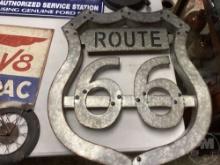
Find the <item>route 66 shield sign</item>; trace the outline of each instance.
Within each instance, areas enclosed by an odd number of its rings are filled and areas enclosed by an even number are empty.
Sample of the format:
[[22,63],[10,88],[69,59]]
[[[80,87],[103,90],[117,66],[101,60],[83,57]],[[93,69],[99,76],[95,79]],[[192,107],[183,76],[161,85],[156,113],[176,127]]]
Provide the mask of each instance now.
[[[75,18],[63,27],[69,46],[69,50],[68,57],[59,71],[52,85],[49,96],[48,105],[49,118],[52,127],[58,139],[70,150],[84,158],[104,164],[130,165],[151,164],[162,164],[180,157],[188,153],[192,150],[201,142],[208,130],[211,116],[211,102],[207,87],[196,69],[192,64],[188,58],[186,48],[187,37],[190,29],[184,22],[168,11],[162,11],[154,13],[140,13],[127,8],[125,8],[117,12],[108,14],[96,14],[88,11]],[[192,110],[191,123],[181,137],[172,143],[155,148],[145,152],[132,159],[116,150],[90,142],[84,139],[68,126],[64,113],[65,108],[73,108],[78,121],[81,125],[90,129],[106,129],[119,122],[120,113],[127,108],[135,108],[143,122],[151,128],[160,130],[169,129],[177,126],[183,118],[184,111],[190,107]],[[97,74],[113,69],[120,69],[121,62],[120,59],[125,55],[135,56],[134,60],[138,59],[137,53],[142,56],[153,55],[156,53],[162,54],[141,62],[142,63],[137,70],[133,80],[128,81],[134,84],[133,94],[129,95],[125,94],[118,83],[108,78],[97,78]],[[163,68],[169,68],[171,63],[174,65],[176,75],[182,82],[177,84],[166,78],[162,78],[151,80],[150,77],[153,71]],[[79,72],[80,69],[83,64],[85,56],[102,56],[93,61]],[[90,112],[91,108],[106,108],[106,112],[102,114],[95,114]],[[154,112],[153,108],[160,108],[169,109],[168,112],[160,114]],[[107,91],[107,95],[92,95],[93,91],[102,90]],[[74,96],[67,96],[71,84],[75,84],[74,92]]]

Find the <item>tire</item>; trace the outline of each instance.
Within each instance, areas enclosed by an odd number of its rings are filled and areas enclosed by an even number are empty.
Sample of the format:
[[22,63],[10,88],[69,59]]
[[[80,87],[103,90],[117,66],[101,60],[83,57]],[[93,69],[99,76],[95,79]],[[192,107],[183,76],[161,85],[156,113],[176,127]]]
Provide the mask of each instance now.
[[11,164],[16,163],[21,161],[25,158],[29,156],[35,147],[39,139],[40,131],[40,126],[39,121],[37,117],[33,111],[32,110],[24,111],[20,110],[22,109],[15,108],[11,107],[13,108],[8,108],[0,109],[0,116],[2,116],[6,114],[17,115],[21,116],[26,122],[28,130],[25,140],[21,146],[15,151],[9,154],[1,155],[0,156],[0,164]]

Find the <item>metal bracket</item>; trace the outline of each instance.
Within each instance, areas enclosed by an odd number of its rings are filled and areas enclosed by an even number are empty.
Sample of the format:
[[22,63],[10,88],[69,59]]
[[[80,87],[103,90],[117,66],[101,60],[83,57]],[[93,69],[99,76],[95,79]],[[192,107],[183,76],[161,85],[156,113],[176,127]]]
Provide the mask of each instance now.
[[[109,97],[105,96],[88,96],[86,102],[86,106],[89,108],[106,108],[109,106],[110,102]],[[169,107],[170,108],[172,106],[170,101],[171,99],[171,97],[161,95],[163,96],[149,96],[148,101],[149,107],[156,107],[158,102],[160,102],[161,105],[165,107]],[[129,95],[125,95],[124,97],[123,95],[122,106],[124,108],[136,108],[136,101],[134,96]],[[185,107],[188,108],[196,107],[196,101],[194,97],[185,95],[187,96],[182,96],[181,98],[184,103]],[[71,96],[65,96],[64,99],[64,108],[69,108],[74,109],[75,107],[74,101],[75,97]]]

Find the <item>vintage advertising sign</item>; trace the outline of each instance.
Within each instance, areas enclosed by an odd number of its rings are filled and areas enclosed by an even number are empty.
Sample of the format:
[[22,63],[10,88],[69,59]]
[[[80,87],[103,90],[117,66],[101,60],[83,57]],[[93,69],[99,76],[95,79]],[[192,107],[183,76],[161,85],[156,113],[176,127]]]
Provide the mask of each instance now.
[[27,104],[34,105],[35,103],[41,78],[43,73],[47,58],[49,49],[51,42],[53,34],[53,29],[42,29],[22,27],[12,26],[0,25],[0,83],[3,88],[0,92],[0,102],[8,102],[12,101],[15,102],[19,102],[23,104]]
[[0,14],[3,15],[15,15],[15,16],[19,15],[26,16],[24,15],[31,16],[36,16],[57,17],[70,17],[78,15],[81,11],[86,10],[88,10],[96,12],[103,12],[104,7],[103,2],[102,0],[49,0],[51,1],[45,0],[25,0],[21,1],[15,0],[0,0]]

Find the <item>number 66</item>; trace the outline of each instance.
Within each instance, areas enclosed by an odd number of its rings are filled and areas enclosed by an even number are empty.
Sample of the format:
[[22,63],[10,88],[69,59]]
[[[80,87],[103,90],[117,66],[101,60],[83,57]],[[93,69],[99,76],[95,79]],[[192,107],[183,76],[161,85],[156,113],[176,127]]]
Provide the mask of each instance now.
[[[122,92],[118,84],[112,80],[106,79],[101,79],[94,81],[92,81],[94,77],[101,69],[106,68],[116,68],[120,66],[120,60],[117,56],[117,58],[105,58],[97,60],[89,65],[83,70],[76,86],[75,95],[75,111],[78,121],[83,125],[87,127],[96,129],[100,129],[108,127],[114,123],[119,115],[122,107]],[[136,106],[140,115],[145,122],[152,127],[157,128],[170,128],[175,126],[181,121],[183,114],[184,109],[184,105],[182,99],[180,98],[181,92],[177,86],[171,81],[167,79],[158,79],[151,82],[147,81],[152,70],[158,67],[170,65],[169,57],[165,57],[157,57],[147,61],[140,67],[136,75],[135,82],[135,89],[134,93],[136,98]],[[89,92],[96,90],[101,88],[107,90],[110,96],[110,104],[105,114],[99,115],[95,115],[88,111],[86,104],[86,100]],[[158,88],[162,89],[166,91],[170,94],[170,99],[173,103],[171,109],[169,113],[164,115],[158,115],[152,112],[151,112],[148,101],[151,91]],[[158,102],[153,106],[158,107],[163,106],[162,102]],[[155,99],[160,100],[161,98],[155,96]]]

